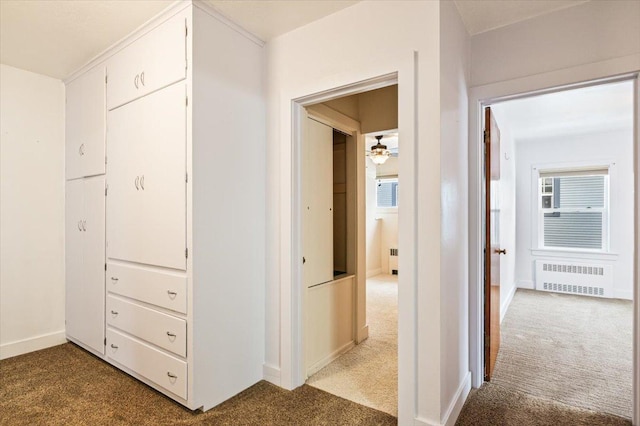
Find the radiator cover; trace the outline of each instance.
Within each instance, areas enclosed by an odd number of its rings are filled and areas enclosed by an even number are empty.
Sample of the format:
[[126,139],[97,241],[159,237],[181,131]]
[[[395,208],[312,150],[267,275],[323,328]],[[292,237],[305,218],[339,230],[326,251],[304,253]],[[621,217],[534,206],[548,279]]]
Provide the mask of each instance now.
[[574,262],[542,260],[535,260],[535,284],[536,290],[609,298],[613,298],[613,266],[599,263],[582,262],[578,263]]

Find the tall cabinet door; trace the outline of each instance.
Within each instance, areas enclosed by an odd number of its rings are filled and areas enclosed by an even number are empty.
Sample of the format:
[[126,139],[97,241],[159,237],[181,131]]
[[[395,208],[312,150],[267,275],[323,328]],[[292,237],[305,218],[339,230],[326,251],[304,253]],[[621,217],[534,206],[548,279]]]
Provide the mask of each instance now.
[[82,304],[79,308],[82,312],[83,323],[82,327],[85,334],[83,342],[100,353],[104,353],[105,321],[105,206],[105,180],[103,176],[88,178],[84,180],[84,211],[83,234],[83,279]]
[[302,151],[303,163],[302,169],[303,229],[304,282],[307,287],[333,280],[333,144],[333,128],[312,119],[307,119],[305,137],[303,141]]
[[179,83],[109,111],[108,154],[107,239],[107,258],[184,270],[186,265],[186,85]]
[[83,176],[81,161],[82,153],[82,129],[83,125],[82,114],[82,79],[77,79],[66,85],[66,116],[65,121],[66,125],[65,130],[65,148],[66,152],[65,159],[65,171],[66,179],[75,179]]
[[66,335],[100,353],[104,353],[104,247],[104,177],[88,179],[78,179],[66,182],[66,251],[65,255],[66,271]]

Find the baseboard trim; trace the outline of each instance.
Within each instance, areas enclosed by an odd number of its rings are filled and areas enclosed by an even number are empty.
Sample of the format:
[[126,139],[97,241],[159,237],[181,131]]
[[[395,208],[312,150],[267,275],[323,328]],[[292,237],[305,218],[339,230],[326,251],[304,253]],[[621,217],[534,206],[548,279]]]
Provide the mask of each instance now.
[[307,376],[311,376],[324,367],[330,363],[341,355],[354,347],[355,347],[355,342],[352,340],[337,349],[321,360],[316,363],[310,367],[307,372]]
[[529,289],[533,290],[535,289],[535,285],[533,281],[519,281],[517,284],[517,288]]
[[518,286],[514,283],[513,287],[512,288],[506,298],[504,302],[501,306],[500,313],[500,322],[501,324],[507,311],[512,301]]
[[281,372],[280,368],[266,363],[263,366],[263,379],[277,386],[281,386]]
[[619,299],[632,300],[633,300],[633,291],[628,291],[614,290],[613,293],[613,298]]
[[65,330],[50,333],[0,345],[0,360],[5,359],[54,346],[66,343]]
[[368,271],[367,272],[366,277],[369,278],[378,275],[382,274],[383,271],[382,268],[379,268]]
[[436,422],[419,416],[414,419],[413,426],[454,426],[471,389],[471,373],[469,370],[460,384],[440,422]]
[[357,343],[358,345],[369,337],[369,333],[368,332],[369,328],[368,325],[366,325],[359,330],[358,330],[356,339]]
[[446,426],[454,426],[471,389],[471,372],[467,372],[467,373],[459,386],[443,417],[442,424]]

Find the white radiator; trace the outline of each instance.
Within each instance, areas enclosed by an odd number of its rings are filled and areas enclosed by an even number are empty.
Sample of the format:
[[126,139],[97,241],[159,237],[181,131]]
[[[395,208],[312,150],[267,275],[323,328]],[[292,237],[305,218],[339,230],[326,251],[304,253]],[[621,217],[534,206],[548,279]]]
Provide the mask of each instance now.
[[612,265],[567,262],[563,261],[535,260],[535,286],[537,290],[593,296],[609,298],[613,297],[613,269]]
[[390,248],[389,251],[389,273],[396,275],[398,274],[398,249],[396,248]]

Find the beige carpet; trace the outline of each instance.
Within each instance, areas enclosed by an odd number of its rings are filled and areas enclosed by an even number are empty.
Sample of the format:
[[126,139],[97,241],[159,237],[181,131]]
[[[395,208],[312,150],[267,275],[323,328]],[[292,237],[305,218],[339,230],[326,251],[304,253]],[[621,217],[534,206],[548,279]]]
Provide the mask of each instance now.
[[72,344],[67,344],[0,361],[0,425],[15,426],[30,425],[257,425],[396,425],[396,419],[388,414],[365,407],[305,385],[293,391],[287,391],[263,381],[205,413],[190,411],[154,390]]
[[630,418],[632,414],[632,333],[633,303],[629,301],[560,294],[518,289],[501,325],[502,341],[492,382],[503,387],[574,406]]
[[387,275],[379,275],[367,279],[367,319],[369,327],[369,338],[309,378],[306,384],[397,417],[397,276]]
[[456,426],[578,426],[631,426],[631,421],[608,414],[598,413],[588,410],[569,406],[489,383],[485,383],[480,389],[472,390],[457,421]]

